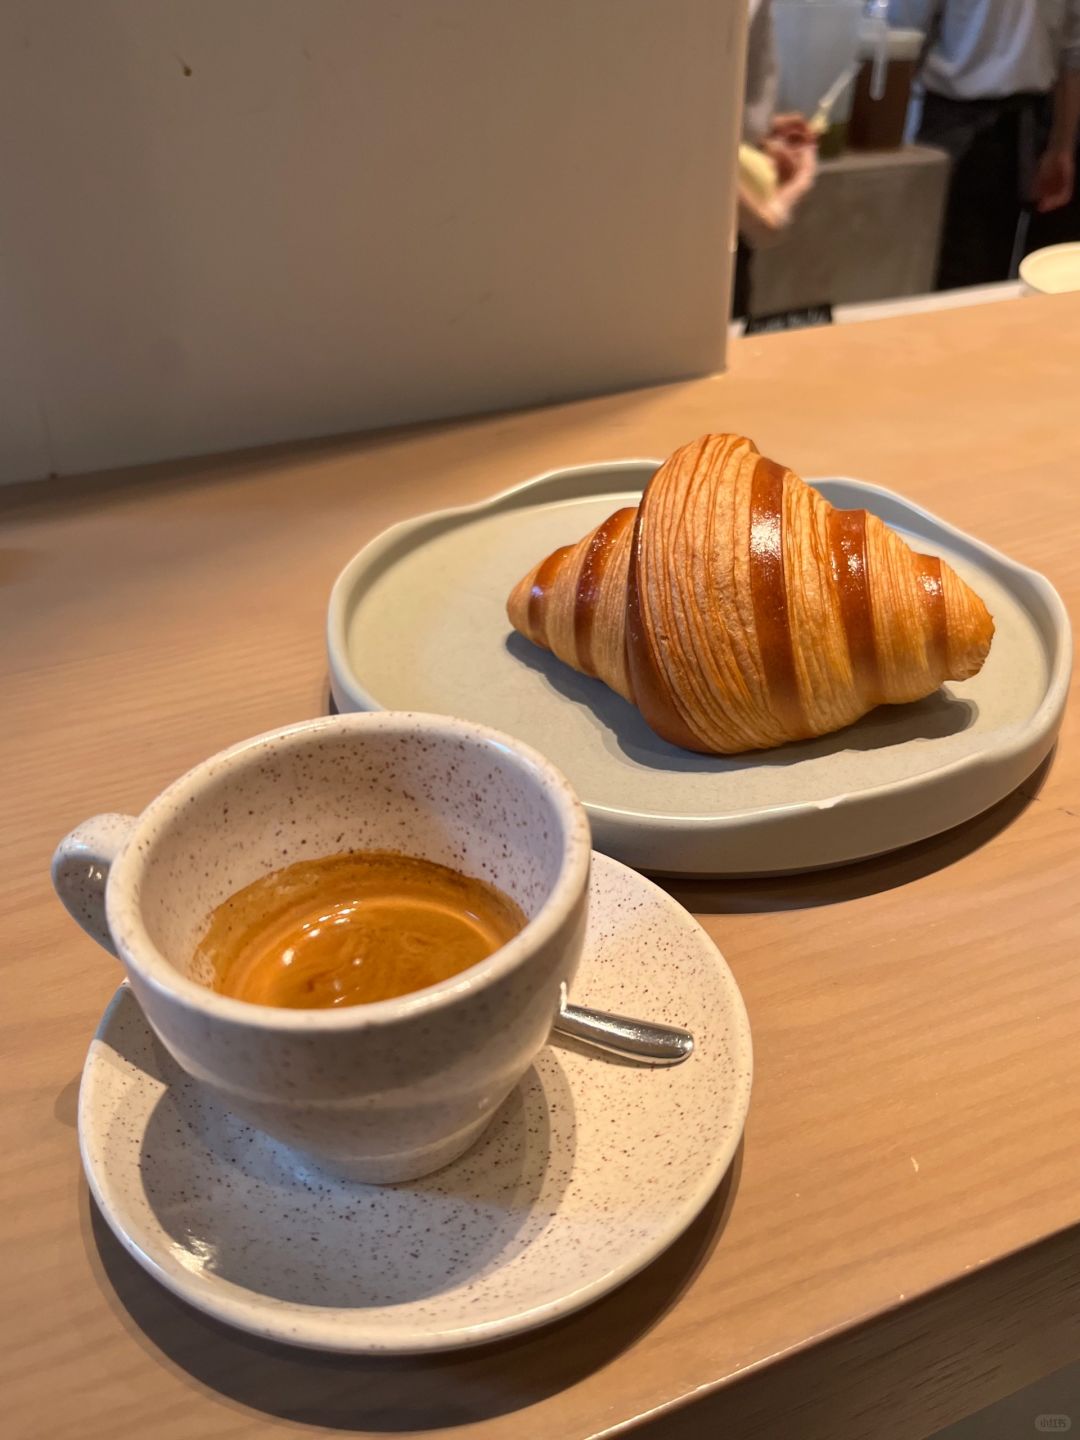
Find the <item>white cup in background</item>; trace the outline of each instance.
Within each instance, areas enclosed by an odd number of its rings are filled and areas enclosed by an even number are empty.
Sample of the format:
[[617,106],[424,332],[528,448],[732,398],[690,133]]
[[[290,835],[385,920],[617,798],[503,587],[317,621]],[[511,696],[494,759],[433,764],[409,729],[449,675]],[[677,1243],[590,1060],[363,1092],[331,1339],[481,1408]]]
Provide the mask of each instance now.
[[1080,242],[1070,242],[1047,247],[1031,252],[1020,262],[1019,274],[1024,294],[1050,294],[1070,292],[1080,290]]

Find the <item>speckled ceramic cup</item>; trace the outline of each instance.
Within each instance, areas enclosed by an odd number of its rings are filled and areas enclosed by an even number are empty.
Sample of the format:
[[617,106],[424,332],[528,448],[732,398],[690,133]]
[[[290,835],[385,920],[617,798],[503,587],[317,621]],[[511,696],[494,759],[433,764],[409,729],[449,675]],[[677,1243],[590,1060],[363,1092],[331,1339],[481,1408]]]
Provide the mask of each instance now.
[[[124,963],[133,990],[153,1030],[181,1067],[267,1133],[349,1177],[375,1184],[412,1179],[449,1163],[473,1143],[549,1037],[563,985],[571,982],[583,944],[591,843],[586,815],[567,782],[541,755],[483,726],[442,717],[381,712],[318,719],[252,739],[205,761],[166,790],[140,816],[98,815],[64,838],[53,859],[53,878],[58,894],[78,923]],[[292,1010],[252,1004],[212,992],[193,970],[193,952],[215,906],[252,880],[297,860],[361,849],[394,850],[450,866],[493,883],[520,904],[529,922],[509,943],[476,966],[438,985],[391,1000],[340,1009]]]

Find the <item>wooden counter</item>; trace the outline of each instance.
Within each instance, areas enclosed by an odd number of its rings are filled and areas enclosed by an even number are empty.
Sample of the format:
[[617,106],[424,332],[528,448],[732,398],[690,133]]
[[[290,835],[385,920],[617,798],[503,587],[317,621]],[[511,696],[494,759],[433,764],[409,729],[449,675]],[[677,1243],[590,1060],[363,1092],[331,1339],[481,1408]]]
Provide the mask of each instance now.
[[120,972],[68,919],[48,888],[49,852],[69,825],[100,809],[137,810],[189,764],[246,735],[324,710],[323,618],[328,587],[343,561],[385,524],[434,506],[478,498],[552,465],[665,452],[706,429],[740,429],[802,473],[846,473],[897,488],[1049,575],[1080,614],[1080,299],[1062,297],[739,341],[727,376],[508,416],[0,492],[3,679],[4,1068],[0,1381],[7,1435],[45,1440],[231,1440],[322,1431],[571,1440],[611,1433],[635,1421],[656,1435],[890,1440],[918,1436],[1080,1355],[1080,710],[1074,702],[1053,767],[977,822],[901,854],[838,872],[789,880],[672,884],[721,945],[743,990],[755,1035],[756,1075],[749,1125],[731,1185],[673,1250],[625,1288],[579,1316],[514,1344],[428,1361],[350,1361],[278,1349],[232,1332],[186,1308],[138,1270],[91,1211],[79,1165],[73,1117],[85,1046]]

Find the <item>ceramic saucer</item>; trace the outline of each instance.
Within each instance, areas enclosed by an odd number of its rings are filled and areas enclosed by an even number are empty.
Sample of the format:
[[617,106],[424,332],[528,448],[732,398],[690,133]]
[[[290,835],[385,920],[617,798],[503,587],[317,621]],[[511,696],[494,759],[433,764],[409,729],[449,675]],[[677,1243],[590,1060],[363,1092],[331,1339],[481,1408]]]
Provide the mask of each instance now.
[[452,1165],[420,1181],[377,1188],[336,1180],[232,1115],[176,1067],[154,1036],[126,984],[113,997],[87,1055],[79,1101],[80,1150],[92,1193],[114,1233],[142,1266],[189,1303],[246,1331],[295,1344],[353,1353],[407,1353],[461,1347],[513,1335],[572,1312],[622,1283],[661,1253],[697,1215],[723,1178],[741,1136],[750,1094],[752,1060],[748,1019],[734,978],[716,947],[688,913],[654,884],[609,858],[594,855],[587,943],[572,995],[580,1003],[687,1026],[697,1038],[692,1058],[673,1069],[650,1069],[573,1049],[547,1046],[473,1150]]

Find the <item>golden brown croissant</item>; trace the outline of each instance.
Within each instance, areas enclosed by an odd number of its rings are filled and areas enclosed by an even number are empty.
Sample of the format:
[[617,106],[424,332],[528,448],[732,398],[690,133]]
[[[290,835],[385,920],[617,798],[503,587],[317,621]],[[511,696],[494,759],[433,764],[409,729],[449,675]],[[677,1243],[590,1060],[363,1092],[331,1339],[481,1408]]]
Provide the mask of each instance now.
[[653,476],[638,507],[622,508],[578,543],[555,551],[520,581],[508,598],[508,615],[515,629],[577,670],[599,678],[638,707],[653,730],[674,744],[705,753],[733,753],[821,735],[848,725],[878,704],[914,701],[930,694],[945,680],[965,680],[979,671],[989,650],[994,624],[982,600],[941,560],[915,553],[878,518],[864,511],[838,511],[796,475],[761,455],[751,441],[736,435],[709,435],[678,450]]

